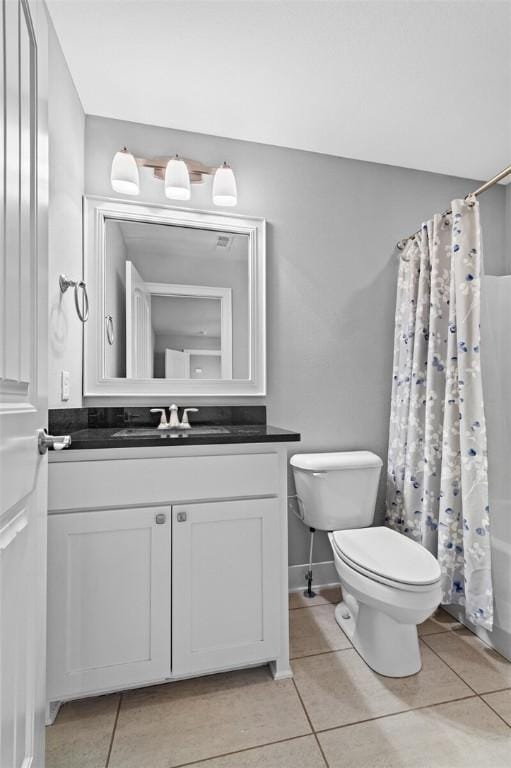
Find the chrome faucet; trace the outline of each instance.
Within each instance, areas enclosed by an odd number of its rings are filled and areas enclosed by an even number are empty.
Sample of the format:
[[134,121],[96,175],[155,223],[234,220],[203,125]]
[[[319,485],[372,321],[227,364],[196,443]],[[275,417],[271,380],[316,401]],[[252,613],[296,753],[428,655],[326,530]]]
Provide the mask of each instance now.
[[183,409],[182,422],[179,421],[178,408],[177,404],[172,404],[169,409],[170,415],[169,421],[167,421],[166,410],[163,408],[151,408],[150,413],[161,413],[160,422],[157,428],[160,429],[190,429],[191,427],[188,417],[188,413],[192,412],[196,413],[200,409],[192,407]]

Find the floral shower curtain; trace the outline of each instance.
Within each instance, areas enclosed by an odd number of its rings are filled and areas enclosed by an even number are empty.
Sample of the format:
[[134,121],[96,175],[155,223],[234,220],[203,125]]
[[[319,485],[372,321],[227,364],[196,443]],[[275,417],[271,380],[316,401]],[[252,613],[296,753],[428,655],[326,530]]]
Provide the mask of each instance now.
[[438,215],[423,225],[419,234],[406,242],[400,263],[395,324],[394,358],[387,482],[387,524],[423,545],[438,558],[442,574],[443,604],[464,604],[467,619],[488,629],[492,629],[493,615],[486,440],[480,360],[480,294],[481,244],[479,205],[474,197],[452,201],[452,214]]

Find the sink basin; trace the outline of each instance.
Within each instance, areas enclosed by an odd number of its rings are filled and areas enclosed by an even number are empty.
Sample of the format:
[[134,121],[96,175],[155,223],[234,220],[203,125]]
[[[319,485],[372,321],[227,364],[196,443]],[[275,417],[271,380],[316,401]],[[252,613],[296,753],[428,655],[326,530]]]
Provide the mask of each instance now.
[[230,434],[227,428],[219,426],[193,426],[189,429],[168,429],[162,430],[155,428],[136,427],[123,429],[115,433],[113,437],[151,437],[174,438],[192,435],[196,436],[201,435]]

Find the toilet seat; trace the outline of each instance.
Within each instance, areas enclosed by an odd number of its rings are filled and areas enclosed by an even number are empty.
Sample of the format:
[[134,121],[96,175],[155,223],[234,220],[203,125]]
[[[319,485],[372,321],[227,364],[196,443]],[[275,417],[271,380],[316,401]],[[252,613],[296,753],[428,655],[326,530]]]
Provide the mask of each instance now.
[[335,531],[331,534],[331,542],[340,559],[347,565],[373,581],[388,585],[400,590],[422,592],[429,591],[437,585],[440,579],[440,568],[436,559],[422,546],[401,534],[386,527],[374,527],[369,528]]

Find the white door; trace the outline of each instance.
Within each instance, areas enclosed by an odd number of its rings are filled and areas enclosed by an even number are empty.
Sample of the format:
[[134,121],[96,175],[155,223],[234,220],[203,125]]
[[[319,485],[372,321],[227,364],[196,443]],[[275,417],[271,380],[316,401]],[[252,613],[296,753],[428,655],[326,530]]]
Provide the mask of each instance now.
[[49,516],[48,569],[48,700],[53,701],[89,693],[101,692],[164,679],[170,675],[170,605],[171,509],[162,507],[153,507],[53,514]]
[[178,379],[186,379],[190,378],[190,356],[187,352],[166,348],[165,351],[165,378]]
[[0,18],[0,102],[4,105],[0,120],[0,742],[0,765],[4,768],[41,768],[44,764],[45,642],[47,459],[38,452],[37,431],[47,425],[47,198],[47,29],[44,4],[36,0],[2,0]]
[[237,501],[213,502],[173,506],[172,607],[172,674],[178,676],[233,667],[275,659],[279,653],[280,611],[280,532],[279,503],[277,499],[250,499]]
[[151,315],[151,297],[147,290],[145,283],[131,261],[126,261],[126,377],[131,378],[153,378],[153,345]]

